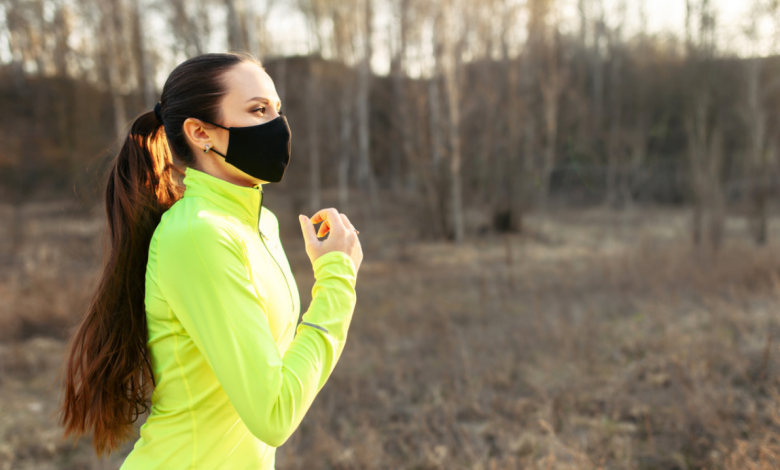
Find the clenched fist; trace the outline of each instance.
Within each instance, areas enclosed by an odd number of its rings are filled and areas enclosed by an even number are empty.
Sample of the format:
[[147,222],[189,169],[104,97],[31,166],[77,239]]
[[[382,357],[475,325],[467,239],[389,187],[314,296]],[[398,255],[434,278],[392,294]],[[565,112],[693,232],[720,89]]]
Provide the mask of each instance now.
[[[345,214],[339,212],[334,208],[327,208],[319,211],[310,219],[303,215],[299,217],[301,224],[307,254],[313,264],[320,256],[332,251],[342,251],[351,257],[358,271],[363,258],[362,248],[354,227]],[[317,233],[315,230],[314,224],[323,222]],[[331,233],[326,240],[320,241],[317,237],[324,237],[327,233]]]

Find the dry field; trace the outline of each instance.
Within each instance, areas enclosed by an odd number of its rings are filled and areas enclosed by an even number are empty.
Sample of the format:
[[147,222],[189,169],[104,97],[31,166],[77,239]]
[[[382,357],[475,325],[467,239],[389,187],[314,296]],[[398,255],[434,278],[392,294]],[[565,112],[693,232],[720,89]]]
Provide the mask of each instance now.
[[[743,219],[729,218],[727,245],[716,258],[691,249],[686,234],[686,212],[650,209],[629,213],[612,213],[598,210],[560,213],[541,219],[528,217],[529,234],[507,237],[496,235],[471,238],[465,246],[415,241],[399,208],[386,207],[373,223],[355,216],[366,257],[358,281],[358,304],[343,358],[298,430],[277,453],[277,469],[736,469],[780,469],[780,243],[773,239],[768,247],[757,249],[747,243]],[[63,203],[28,205],[18,215],[0,205],[0,450],[0,469],[116,469],[132,444],[104,460],[94,457],[88,438],[76,443],[64,440],[53,416],[58,402],[57,379],[69,331],[89,300],[96,278],[102,225],[99,211],[80,215]],[[293,210],[277,205],[286,249],[306,306],[313,279]],[[780,233],[780,219],[772,221],[772,234]]]

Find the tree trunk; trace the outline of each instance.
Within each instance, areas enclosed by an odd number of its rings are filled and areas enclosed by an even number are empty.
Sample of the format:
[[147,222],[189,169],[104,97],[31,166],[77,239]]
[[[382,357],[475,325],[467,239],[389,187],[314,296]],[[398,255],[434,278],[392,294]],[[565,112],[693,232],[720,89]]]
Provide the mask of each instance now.
[[456,243],[463,243],[465,236],[465,231],[462,202],[461,162],[460,117],[459,111],[461,107],[458,76],[460,65],[461,46],[456,44],[454,36],[454,23],[455,7],[451,1],[445,7],[444,15],[446,19],[444,33],[444,78],[448,107],[448,136],[450,157],[450,199],[452,219],[452,235]]
[[319,120],[318,106],[317,106],[319,94],[317,71],[315,64],[311,64],[307,81],[307,100],[308,142],[310,162],[310,205],[312,212],[316,211],[321,207],[320,174],[320,148],[318,124]]
[[347,211],[349,207],[349,174],[352,137],[353,121],[352,117],[354,108],[354,103],[351,98],[352,86],[352,80],[345,84],[340,107],[341,120],[340,129],[340,149],[338,173],[338,189],[340,210],[343,212]]
[[619,180],[623,178],[625,173],[624,168],[625,157],[623,131],[622,100],[622,52],[620,48],[622,44],[622,24],[626,16],[626,1],[622,0],[619,4],[619,10],[618,24],[612,33],[608,35],[609,49],[611,59],[610,76],[610,117],[610,123],[607,146],[607,180],[605,202],[608,207],[617,207],[619,202],[618,190]]
[[768,160],[772,153],[769,149],[767,126],[767,113],[765,107],[765,94],[762,88],[761,77],[763,66],[763,58],[752,58],[746,65],[746,103],[742,108],[742,115],[748,135],[748,145],[747,154],[744,160],[744,174],[748,182],[747,196],[749,223],[754,242],[759,245],[764,245],[767,240],[767,213],[766,209],[767,191],[767,183],[766,178],[770,165]]
[[358,102],[358,132],[359,148],[358,171],[358,181],[361,189],[368,192],[372,208],[377,206],[377,189],[370,158],[370,102],[371,68],[370,63],[372,55],[371,39],[372,35],[371,23],[372,17],[371,0],[365,0],[363,48],[363,55],[358,72],[357,94]]
[[718,252],[723,240],[725,216],[725,202],[721,179],[723,160],[723,143],[722,128],[719,122],[713,125],[709,124],[711,108],[709,92],[705,89],[699,91],[693,96],[690,110],[685,120],[685,128],[688,141],[688,149],[694,198],[693,227],[693,240],[696,245],[705,245],[714,255]]
[[123,95],[121,91],[122,87],[122,67],[123,51],[120,46],[124,23],[124,13],[121,2],[117,0],[107,2],[101,2],[102,9],[101,14],[101,31],[105,37],[101,43],[102,49],[100,54],[102,64],[105,69],[104,73],[109,90],[113,109],[115,133],[117,137],[121,137],[127,120],[127,114]]
[[547,209],[552,174],[556,163],[556,150],[558,134],[558,117],[561,95],[566,82],[566,70],[559,66],[556,48],[558,47],[557,32],[553,32],[554,42],[547,47],[547,55],[546,60],[547,64],[545,77],[539,76],[541,87],[544,113],[545,133],[544,157],[542,165],[539,200],[543,212]]
[[237,0],[224,0],[227,8],[227,20],[228,46],[231,51],[246,51],[246,40],[244,30],[243,11],[240,11],[239,5],[236,4]]
[[258,17],[256,11],[256,3],[250,0],[245,4],[244,15],[244,20],[243,24],[245,33],[246,43],[246,50],[256,58],[260,58],[260,46],[257,33],[258,23]]
[[146,39],[143,30],[142,10],[141,9],[140,1],[135,1],[131,10],[130,9],[133,35],[133,49],[136,66],[138,85],[142,92],[143,105],[144,109],[152,109],[158,100],[155,89],[153,77],[153,69],[146,46]]

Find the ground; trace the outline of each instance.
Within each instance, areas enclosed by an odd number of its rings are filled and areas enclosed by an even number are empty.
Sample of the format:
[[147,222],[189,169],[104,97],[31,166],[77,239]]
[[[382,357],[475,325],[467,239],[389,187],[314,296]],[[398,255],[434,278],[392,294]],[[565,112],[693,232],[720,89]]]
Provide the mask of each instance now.
[[[525,234],[472,236],[462,245],[418,240],[400,211],[388,208],[372,221],[355,218],[366,255],[357,283],[358,302],[343,357],[297,431],[277,453],[277,469],[453,469],[766,469],[780,467],[778,388],[780,328],[780,243],[773,239],[767,247],[755,248],[748,239],[745,221],[736,214],[729,217],[726,243],[718,255],[690,246],[686,209],[635,209],[627,213],[595,209],[527,216]],[[102,226],[100,209],[81,214],[65,203],[30,204],[17,211],[2,206],[0,297],[0,469],[117,469],[132,444],[104,459],[95,458],[89,438],[63,441],[55,416],[59,397],[58,377],[70,328],[83,312],[97,280]],[[277,208],[286,252],[294,270],[305,310],[313,280],[294,212]],[[780,233],[780,219],[771,219],[771,234]]]

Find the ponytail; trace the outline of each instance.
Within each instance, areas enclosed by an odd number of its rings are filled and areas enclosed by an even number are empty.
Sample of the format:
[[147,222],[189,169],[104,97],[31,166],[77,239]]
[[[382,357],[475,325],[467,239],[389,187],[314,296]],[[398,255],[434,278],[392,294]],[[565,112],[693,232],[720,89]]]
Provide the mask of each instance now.
[[105,261],[99,285],[86,313],[69,345],[60,422],[65,428],[64,435],[81,435],[93,430],[93,444],[98,454],[109,453],[131,436],[133,422],[149,409],[147,399],[154,385],[152,363],[146,344],[148,337],[144,300],[146,267],[150,240],[164,212],[183,195],[183,190],[174,177],[174,173],[183,174],[174,164],[159,113],[148,112],[138,116],[134,121],[122,147],[109,168],[105,193],[105,204],[108,221],[108,235]]

